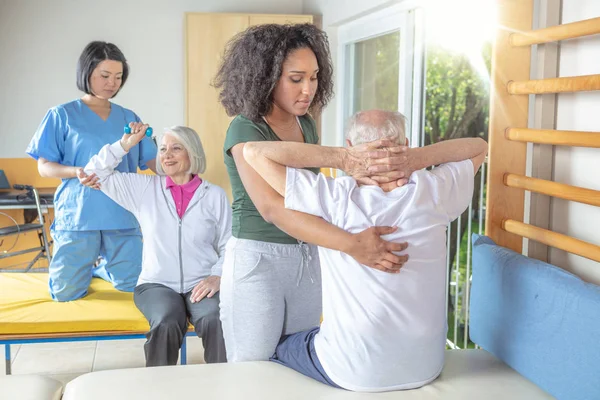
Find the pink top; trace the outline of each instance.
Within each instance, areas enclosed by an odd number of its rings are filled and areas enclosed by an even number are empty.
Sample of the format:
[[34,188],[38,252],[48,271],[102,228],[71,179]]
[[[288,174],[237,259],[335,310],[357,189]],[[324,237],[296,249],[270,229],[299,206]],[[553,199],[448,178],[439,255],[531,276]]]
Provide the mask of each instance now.
[[177,185],[170,177],[166,176],[166,187],[171,191],[176,207],[178,215],[181,218],[184,214],[190,201],[192,198],[195,192],[202,182],[202,181],[196,174],[194,178],[187,183],[182,185]]

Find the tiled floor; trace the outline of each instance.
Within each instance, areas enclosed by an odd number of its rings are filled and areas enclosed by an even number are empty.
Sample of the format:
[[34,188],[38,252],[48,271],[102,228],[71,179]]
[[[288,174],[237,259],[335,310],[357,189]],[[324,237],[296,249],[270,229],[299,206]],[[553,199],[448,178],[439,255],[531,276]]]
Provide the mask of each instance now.
[[[11,366],[13,375],[22,374],[35,374],[48,376],[66,383],[87,372],[114,369],[145,367],[145,361],[143,347],[145,339],[131,339],[127,340],[118,340],[102,341],[29,344],[21,345],[11,345],[11,353],[12,359]],[[197,364],[204,363],[202,342],[199,338],[192,336],[187,336],[187,364]],[[0,368],[0,375],[6,375],[4,358],[3,356]],[[4,350],[3,345],[0,349]]]

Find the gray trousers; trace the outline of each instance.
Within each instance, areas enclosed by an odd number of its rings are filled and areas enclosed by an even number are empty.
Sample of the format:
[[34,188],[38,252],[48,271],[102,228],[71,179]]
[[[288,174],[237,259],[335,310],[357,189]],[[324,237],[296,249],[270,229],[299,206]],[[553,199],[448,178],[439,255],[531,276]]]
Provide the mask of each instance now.
[[279,244],[232,238],[227,243],[221,281],[221,317],[227,352],[228,362],[253,361],[268,360],[273,355],[282,335],[287,335],[319,326],[322,308],[321,291],[321,276],[318,252],[316,246],[304,244]]
[[196,304],[190,301],[191,292],[180,294],[164,285],[152,283],[146,283],[136,287],[134,291],[134,301],[138,309],[144,314],[150,325],[150,331],[146,334],[147,340],[144,346],[147,367],[153,366],[176,365],[180,348],[188,327],[188,319],[193,325],[196,333],[202,340],[205,351],[204,356],[206,363],[226,362],[226,354],[221,325],[219,318],[219,292],[211,298],[205,298]]

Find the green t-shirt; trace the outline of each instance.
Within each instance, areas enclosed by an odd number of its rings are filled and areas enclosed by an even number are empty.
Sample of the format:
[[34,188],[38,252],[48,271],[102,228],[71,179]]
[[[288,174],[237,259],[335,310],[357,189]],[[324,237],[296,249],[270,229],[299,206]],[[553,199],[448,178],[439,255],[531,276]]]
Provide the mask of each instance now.
[[[231,123],[227,131],[224,146],[224,158],[231,184],[233,197],[232,210],[232,235],[237,238],[284,244],[293,244],[299,242],[282,231],[274,225],[264,220],[256,208],[243,185],[232,155],[230,151],[235,145],[252,141],[280,141],[279,138],[266,122],[256,123],[239,114]],[[318,137],[315,122],[309,115],[299,117],[305,143],[318,144]],[[319,173],[318,169],[308,169],[315,173]]]

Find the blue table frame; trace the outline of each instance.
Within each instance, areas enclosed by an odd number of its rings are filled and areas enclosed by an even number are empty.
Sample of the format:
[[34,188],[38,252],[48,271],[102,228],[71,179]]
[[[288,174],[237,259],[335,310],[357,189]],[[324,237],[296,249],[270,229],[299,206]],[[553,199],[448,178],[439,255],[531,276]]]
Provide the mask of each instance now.
[[[61,337],[53,337],[49,336],[36,338],[31,338],[31,337],[19,339],[20,338],[4,339],[3,340],[0,334],[0,345],[5,345],[5,352],[6,374],[11,375],[11,350],[9,346],[19,344],[44,343],[69,342],[102,341],[107,340],[140,339],[146,337],[144,333],[134,333],[120,334],[116,332],[113,334],[102,333],[94,334],[90,332],[90,336],[75,336],[71,337],[67,336]],[[195,331],[188,331],[184,337],[180,351],[181,365],[187,365],[187,354],[186,337],[190,335],[195,335]],[[9,335],[13,337],[18,335]]]

